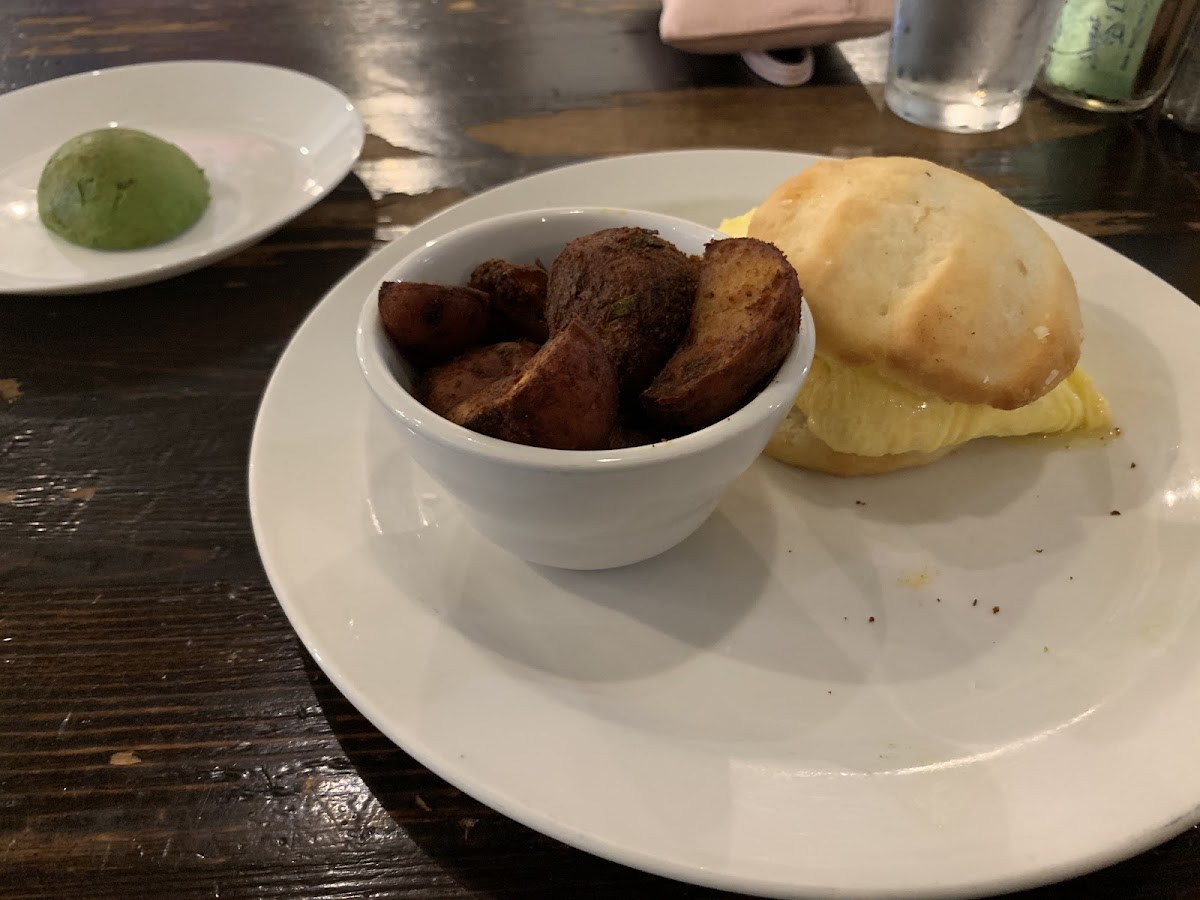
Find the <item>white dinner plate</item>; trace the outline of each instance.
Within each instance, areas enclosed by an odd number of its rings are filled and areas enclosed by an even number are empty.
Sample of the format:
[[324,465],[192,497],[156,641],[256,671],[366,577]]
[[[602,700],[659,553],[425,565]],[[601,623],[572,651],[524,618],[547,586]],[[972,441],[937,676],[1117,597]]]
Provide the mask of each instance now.
[[992,893],[1052,881],[1111,863],[1167,839],[1200,819],[1200,311],[1185,297],[1116,252],[1045,219],[1079,282],[1087,331],[1084,362],[1111,402],[1123,434],[1112,441],[981,441],[930,467],[850,481],[804,473],[763,458],[728,492],[715,516],[691,539],[659,558],[621,570],[578,574],[525,565],[472,535],[451,503],[393,441],[356,368],[353,326],[362,301],[387,270],[421,242],[473,219],[527,207],[607,204],[643,207],[714,224],[757,203],[770,188],[814,160],[797,154],[713,150],[620,157],[545,172],[471,198],[421,225],[359,266],[310,314],[278,364],[261,406],[251,452],[250,491],[255,533],[270,580],[300,637],[337,686],[378,728],[433,771],[510,817],[577,847],[639,868],[706,885],[781,897],[941,897]]
[[[295,71],[258,64],[211,61],[177,61],[134,65],[92,71],[41,83],[0,96],[0,121],[7,123],[0,146],[0,293],[43,294],[86,293],[149,283],[204,266],[244,248],[308,208],[344,178],[359,155],[364,135],[360,116],[346,97],[325,82]],[[37,213],[37,186],[42,168],[55,149],[72,137],[91,130],[118,126],[140,129],[181,146],[204,170],[210,182],[211,202],[195,225],[171,241],[135,251],[100,251],[73,245],[46,230]]]

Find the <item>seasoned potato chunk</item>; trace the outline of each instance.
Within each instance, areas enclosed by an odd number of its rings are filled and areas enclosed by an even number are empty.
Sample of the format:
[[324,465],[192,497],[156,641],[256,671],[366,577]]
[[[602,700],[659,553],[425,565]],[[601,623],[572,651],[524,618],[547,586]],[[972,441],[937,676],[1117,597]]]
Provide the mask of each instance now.
[[489,321],[489,298],[485,293],[467,287],[411,282],[386,282],[380,286],[378,296],[379,312],[383,326],[397,347],[416,361],[430,363],[442,361],[481,343]]
[[502,333],[508,332],[541,343],[550,337],[546,320],[546,304],[548,273],[544,268],[534,265],[515,265],[500,259],[490,259],[476,267],[469,280],[470,287],[487,293],[491,299],[494,324]]
[[453,407],[477,394],[498,380],[517,374],[538,351],[538,345],[529,341],[514,341],[494,344],[471,351],[448,362],[425,371],[417,381],[414,392],[417,399],[436,414],[446,416]]
[[697,429],[711,424],[733,413],[747,401],[748,395],[779,367],[794,343],[800,323],[802,294],[795,271],[781,252],[772,245],[752,238],[739,238],[709,242],[700,269],[696,302],[687,334],[677,350],[641,397],[643,408],[651,419],[678,428]]
[[546,318],[553,335],[574,318],[595,331],[612,359],[623,397],[635,399],[647,387],[677,346],[687,329],[695,294],[697,275],[695,262],[652,231],[638,228],[604,229],[567,243],[550,268]]
[[451,421],[484,434],[526,445],[569,450],[604,449],[616,422],[618,405],[617,385],[612,363],[595,333],[577,321],[572,321],[558,331],[518,373],[500,380],[454,407],[447,416]]

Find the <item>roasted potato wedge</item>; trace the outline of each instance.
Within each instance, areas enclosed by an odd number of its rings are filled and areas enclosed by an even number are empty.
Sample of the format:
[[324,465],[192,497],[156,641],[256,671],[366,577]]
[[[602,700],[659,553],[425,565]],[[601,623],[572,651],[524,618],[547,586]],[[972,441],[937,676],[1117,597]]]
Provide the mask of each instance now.
[[490,301],[487,294],[469,287],[411,282],[385,282],[379,289],[378,298],[379,312],[384,328],[398,349],[416,361],[428,364],[443,361],[480,344],[488,326]]
[[495,328],[502,334],[506,333],[516,335],[541,343],[545,342],[549,336],[545,309],[546,303],[548,272],[538,265],[515,265],[501,259],[491,259],[482,263],[471,273],[469,287],[485,292],[490,296]]
[[616,228],[602,230],[569,242],[552,264],[549,275],[546,314],[552,336],[574,318],[595,331],[612,359],[623,397],[635,400],[650,383],[685,335],[691,313],[697,280],[697,268],[693,260],[653,232],[638,228]]
[[445,417],[452,408],[482,391],[498,380],[517,374],[538,351],[538,344],[523,340],[499,343],[472,350],[441,365],[426,370],[416,381],[414,394],[420,402],[434,412]]
[[455,406],[447,416],[451,421],[481,433],[517,443],[554,449],[581,450],[605,448],[617,419],[618,393],[615,372],[605,349],[594,332],[577,321],[572,321],[558,331],[523,368],[519,373],[497,381],[481,392]]
[[709,242],[701,264],[695,306],[685,339],[641,397],[643,408],[650,419],[676,428],[699,429],[732,414],[746,402],[749,394],[779,367],[793,345],[800,324],[802,291],[794,268],[774,245],[752,238],[737,238]]

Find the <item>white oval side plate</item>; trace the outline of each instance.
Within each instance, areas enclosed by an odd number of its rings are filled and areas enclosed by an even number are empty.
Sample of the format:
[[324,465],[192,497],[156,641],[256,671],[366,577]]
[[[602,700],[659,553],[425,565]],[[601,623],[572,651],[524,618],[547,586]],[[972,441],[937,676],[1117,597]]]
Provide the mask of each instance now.
[[[213,61],[178,61],[134,65],[92,71],[37,84],[0,96],[0,120],[10,124],[0,145],[0,294],[46,294],[87,293],[148,283],[199,268],[244,248],[308,208],[344,178],[359,155],[365,135],[360,115],[347,98],[327,83],[295,71],[259,64]],[[133,251],[105,252],[75,246],[46,230],[38,218],[36,190],[41,170],[54,149],[78,133],[116,125],[143,130],[181,146],[205,170],[210,182],[212,200],[199,221],[183,235],[157,246]]]
[[473,218],[553,204],[636,206],[716,225],[723,216],[743,212],[814,157],[749,151],[691,151],[606,159],[538,174],[467,200],[414,229],[361,264],[318,305],[285,352],[264,395],[252,443],[249,483],[255,534],[270,581],[301,639],[337,686],[383,732],[434,771],[493,808],[560,840],[629,865],[688,881],[777,897],[957,897],[1011,891],[1100,867],[1167,839],[1200,816],[1200,309],[1158,278],[1095,241],[1042,218],[1078,280],[1087,329],[1083,361],[1111,402],[1124,436],[1104,443],[979,442],[932,466],[875,478],[839,480],[760,460],[731,488],[714,517],[687,541],[655,560],[607,573],[567,573],[527,565],[483,542],[389,436],[356,366],[353,332],[363,296],[409,250]]

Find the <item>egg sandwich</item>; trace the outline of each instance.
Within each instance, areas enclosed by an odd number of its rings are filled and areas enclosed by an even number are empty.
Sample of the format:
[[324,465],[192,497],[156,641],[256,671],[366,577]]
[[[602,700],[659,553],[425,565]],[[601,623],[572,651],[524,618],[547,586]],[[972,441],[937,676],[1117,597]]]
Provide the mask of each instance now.
[[923,160],[897,157],[820,161],[777,187],[754,211],[722,223],[721,230],[732,236],[748,235],[775,244],[795,267],[816,328],[817,354],[806,383],[765,452],[791,465],[843,475],[875,474],[930,463],[974,438],[1106,430],[1111,425],[1108,405],[1078,364],[1083,331],[1075,283],[1055,244],[1026,212],[979,181]]

